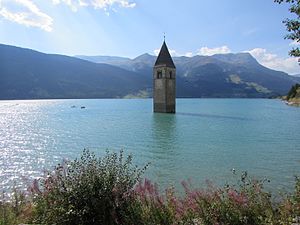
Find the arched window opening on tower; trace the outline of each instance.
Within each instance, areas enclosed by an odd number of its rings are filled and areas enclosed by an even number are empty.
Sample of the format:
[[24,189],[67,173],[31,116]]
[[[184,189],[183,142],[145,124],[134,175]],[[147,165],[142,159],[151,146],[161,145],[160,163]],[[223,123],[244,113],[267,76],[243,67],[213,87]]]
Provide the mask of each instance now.
[[157,71],[157,79],[161,79],[162,77],[162,71]]

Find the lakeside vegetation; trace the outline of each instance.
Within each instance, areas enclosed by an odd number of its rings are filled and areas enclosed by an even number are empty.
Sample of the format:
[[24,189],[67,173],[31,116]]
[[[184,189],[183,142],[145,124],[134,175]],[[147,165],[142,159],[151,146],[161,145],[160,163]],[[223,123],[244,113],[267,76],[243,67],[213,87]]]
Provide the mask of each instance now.
[[0,225],[6,225],[26,223],[35,224],[44,224],[71,225],[78,224],[83,225],[92,224],[123,225],[158,224],[196,224],[224,224],[233,225],[250,224],[268,224],[281,225],[298,223],[300,218],[300,179],[296,178],[294,193],[283,195],[279,200],[275,200],[270,193],[264,189],[264,181],[251,179],[246,172],[242,173],[240,180],[234,185],[227,185],[223,187],[217,187],[209,182],[206,188],[199,189],[193,187],[190,181],[183,181],[184,195],[179,195],[173,187],[168,188],[163,192],[159,190],[157,185],[141,177],[148,166],[140,168],[132,164],[132,156],[124,156],[122,151],[118,153],[106,153],[105,157],[98,158],[88,150],[84,150],[82,156],[78,159],[57,165],[54,171],[45,173],[42,178],[33,182],[26,193],[14,189],[10,201],[4,199],[0,200]]
[[289,92],[288,92],[287,96],[284,96],[283,99],[284,100],[286,101],[288,105],[296,106],[300,106],[300,84],[296,83],[298,84],[293,85]]

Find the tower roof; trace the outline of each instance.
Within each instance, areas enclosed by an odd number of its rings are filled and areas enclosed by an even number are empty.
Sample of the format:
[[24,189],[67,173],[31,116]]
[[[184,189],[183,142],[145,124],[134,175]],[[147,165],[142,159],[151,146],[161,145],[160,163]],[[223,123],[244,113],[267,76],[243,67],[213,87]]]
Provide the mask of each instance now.
[[158,56],[156,62],[155,61],[155,66],[164,65],[168,66],[166,67],[176,68],[173,61],[166,44],[165,41],[164,41]]

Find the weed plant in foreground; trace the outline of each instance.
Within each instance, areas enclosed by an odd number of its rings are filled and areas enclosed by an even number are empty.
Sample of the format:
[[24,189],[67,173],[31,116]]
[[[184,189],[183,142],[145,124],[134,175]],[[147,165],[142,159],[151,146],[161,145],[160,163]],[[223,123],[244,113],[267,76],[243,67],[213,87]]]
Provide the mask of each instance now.
[[269,192],[264,189],[264,182],[250,178],[245,171],[235,185],[227,185],[221,188],[208,183],[206,188],[194,188],[190,181],[183,181],[184,194],[178,195],[174,188],[167,188],[164,192],[160,192],[157,185],[146,179],[141,178],[147,166],[140,168],[132,164],[132,156],[124,156],[122,151],[118,153],[106,152],[106,156],[98,158],[88,150],[84,150],[81,157],[73,161],[65,162],[56,166],[54,171],[45,173],[44,177],[34,181],[29,189],[29,196],[15,190],[10,201],[0,200],[0,225],[27,223],[35,224],[80,225],[177,225],[251,225],[261,224],[280,225],[298,224],[300,216],[300,179],[296,177],[294,193],[283,196],[280,201],[275,201]]

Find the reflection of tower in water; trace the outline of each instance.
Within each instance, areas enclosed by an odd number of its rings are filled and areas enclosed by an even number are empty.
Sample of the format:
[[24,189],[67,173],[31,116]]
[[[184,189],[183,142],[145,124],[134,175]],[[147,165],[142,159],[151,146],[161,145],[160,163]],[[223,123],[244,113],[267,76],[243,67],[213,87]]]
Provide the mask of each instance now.
[[152,133],[155,146],[154,150],[155,149],[162,150],[161,154],[168,154],[174,150],[176,142],[176,116],[171,114],[153,114],[152,121]]
[[173,185],[173,181],[177,180],[176,173],[173,172],[177,170],[178,163],[177,163],[180,158],[177,146],[178,136],[176,129],[176,123],[177,119],[174,114],[168,114],[154,113],[152,117],[152,126],[151,130],[153,138],[153,147],[149,149],[151,149],[152,156],[150,170],[154,177],[154,181],[158,182],[162,187],[166,187],[170,185],[171,181]]

